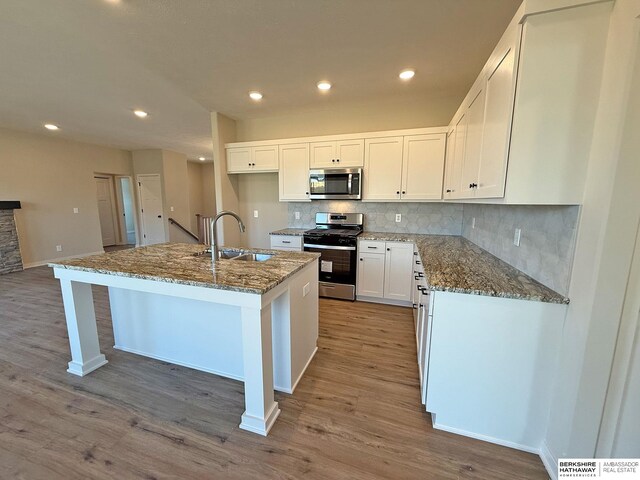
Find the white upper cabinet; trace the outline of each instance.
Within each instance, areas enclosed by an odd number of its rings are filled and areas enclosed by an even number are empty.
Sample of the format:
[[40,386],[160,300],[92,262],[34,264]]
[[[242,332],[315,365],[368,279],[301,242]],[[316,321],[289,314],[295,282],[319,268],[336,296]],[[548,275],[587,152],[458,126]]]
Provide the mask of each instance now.
[[390,137],[365,140],[365,160],[363,200],[394,200],[419,201],[438,200],[442,198],[442,189],[444,166],[446,134],[442,133],[413,135],[401,137]]
[[[486,203],[563,205],[582,203],[586,176],[590,155],[590,139],[595,128],[600,95],[600,84],[608,31],[611,5],[606,2],[576,4],[573,8],[537,10],[534,4],[525,2],[507,28],[450,124],[444,193],[444,199],[489,199]],[[460,167],[460,189],[455,185]],[[464,129],[457,124],[464,121]]]
[[459,194],[455,198],[470,198],[475,196],[475,190],[478,180],[478,172],[482,148],[484,121],[485,93],[484,84],[481,84],[479,90],[476,92],[468,106],[466,115],[467,117],[466,134],[462,170],[461,188]]
[[404,137],[402,169],[402,182],[401,199],[406,200],[429,200],[442,199],[443,176],[445,157],[445,146],[446,142],[445,133],[435,135],[417,135]]
[[516,52],[516,44],[510,42],[503,48],[497,61],[488,73],[486,85],[482,147],[478,169],[475,196],[480,198],[503,197],[504,193],[513,108],[516,76],[515,62]]
[[458,119],[454,121],[453,126],[449,131],[447,138],[444,191],[443,198],[448,199],[456,198],[460,194],[462,177],[462,168],[464,160],[464,155],[466,135],[466,112],[460,115]]
[[403,141],[403,137],[390,137],[369,139],[365,140],[365,164],[363,196],[363,200],[399,200],[401,192]]
[[227,173],[245,173],[278,172],[278,145],[266,145],[264,146],[226,148],[227,162]]
[[294,144],[280,145],[279,150],[279,201],[309,201],[309,143],[303,143],[301,144]]
[[360,139],[346,140],[319,142],[314,142],[310,143],[310,166],[312,169],[319,168],[345,168],[362,167],[364,163],[364,140]]

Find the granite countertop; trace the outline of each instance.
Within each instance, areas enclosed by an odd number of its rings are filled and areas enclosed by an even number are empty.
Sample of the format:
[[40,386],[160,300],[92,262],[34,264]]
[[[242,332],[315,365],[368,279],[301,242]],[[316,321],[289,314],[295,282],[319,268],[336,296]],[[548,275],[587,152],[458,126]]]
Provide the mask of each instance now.
[[278,230],[271,232],[270,231],[270,235],[284,235],[299,236],[303,236],[304,233],[310,230],[311,229],[297,228],[287,228],[279,230]]
[[318,253],[251,249],[247,250],[225,247],[224,250],[232,250],[250,253],[265,253],[275,255],[264,262],[251,262],[224,259],[217,262],[215,272],[211,269],[211,254],[193,256],[206,248],[201,244],[167,243],[118,251],[75,259],[49,263],[50,267],[62,268],[195,286],[257,294],[264,294],[307,265],[318,259]]
[[429,286],[435,290],[547,302],[548,303],[569,304],[569,299],[552,290],[481,248],[463,237],[455,236],[385,233],[369,232],[365,231],[358,238],[362,240],[378,240],[412,242],[416,244],[422,261],[426,280]]

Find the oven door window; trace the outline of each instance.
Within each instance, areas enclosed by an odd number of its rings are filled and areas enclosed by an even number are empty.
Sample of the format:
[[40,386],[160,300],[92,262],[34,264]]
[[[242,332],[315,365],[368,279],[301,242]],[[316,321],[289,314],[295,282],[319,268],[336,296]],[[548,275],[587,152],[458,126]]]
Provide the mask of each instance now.
[[343,250],[321,249],[310,247],[305,247],[304,251],[316,252],[321,254],[319,265],[319,277],[320,281],[338,283],[351,284],[355,284],[356,274],[356,263],[357,255],[355,250]]

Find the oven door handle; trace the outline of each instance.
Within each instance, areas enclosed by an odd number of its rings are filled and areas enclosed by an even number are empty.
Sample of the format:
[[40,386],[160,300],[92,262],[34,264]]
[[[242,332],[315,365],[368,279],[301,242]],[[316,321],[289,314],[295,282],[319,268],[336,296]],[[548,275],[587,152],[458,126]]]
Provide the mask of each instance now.
[[310,244],[306,244],[305,242],[304,247],[319,249],[334,250],[340,250],[355,251],[357,247],[351,246],[334,246],[326,245]]

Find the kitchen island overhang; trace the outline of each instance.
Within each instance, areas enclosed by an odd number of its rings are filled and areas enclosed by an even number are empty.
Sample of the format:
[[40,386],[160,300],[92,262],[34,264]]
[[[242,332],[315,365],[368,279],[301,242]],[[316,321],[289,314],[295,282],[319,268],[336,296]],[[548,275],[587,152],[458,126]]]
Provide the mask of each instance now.
[[[183,244],[165,244],[50,264],[56,277],[60,280],[72,356],[68,372],[77,375],[85,375],[107,363],[99,347],[91,285],[108,286],[115,341],[115,348],[243,381],[245,385],[245,410],[239,427],[266,436],[280,412],[274,398],[273,388],[291,394],[317,350],[318,324],[318,262],[316,254],[268,251],[274,256],[265,262],[241,262],[227,259],[216,262],[216,272],[211,272],[211,258],[193,256],[203,246]],[[171,274],[172,263],[176,270]]]

